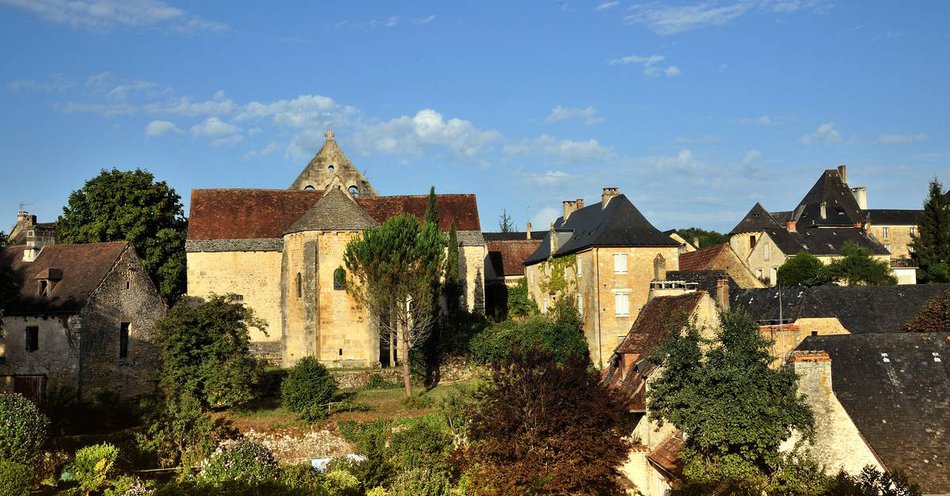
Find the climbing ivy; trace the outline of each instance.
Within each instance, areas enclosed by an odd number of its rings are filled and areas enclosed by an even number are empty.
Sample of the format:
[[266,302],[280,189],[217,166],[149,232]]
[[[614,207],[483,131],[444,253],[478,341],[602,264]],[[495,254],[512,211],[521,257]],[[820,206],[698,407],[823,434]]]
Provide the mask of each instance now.
[[[550,258],[540,267],[540,274],[539,287],[542,293],[547,293],[564,294],[576,291],[577,285],[577,258],[574,254],[555,258]],[[564,276],[568,269],[570,269],[571,277]]]

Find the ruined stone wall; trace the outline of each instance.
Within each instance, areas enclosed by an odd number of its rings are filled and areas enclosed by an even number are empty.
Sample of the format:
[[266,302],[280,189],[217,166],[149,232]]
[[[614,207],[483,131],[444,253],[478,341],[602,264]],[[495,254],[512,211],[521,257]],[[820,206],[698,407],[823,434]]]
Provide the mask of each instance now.
[[251,343],[272,343],[271,348],[280,342],[281,334],[280,292],[281,282],[281,251],[208,251],[208,252],[187,252],[187,292],[189,296],[206,297],[212,294],[224,295],[230,293],[241,295],[243,304],[254,310],[256,315],[267,322],[266,334],[259,329],[251,329]]
[[[77,391],[79,384],[79,343],[78,336],[81,325],[79,316],[55,315],[53,316],[3,316],[3,338],[0,338],[0,354],[3,358],[0,368],[0,375],[23,374],[33,374],[46,375],[48,379],[47,388],[52,389],[66,388]],[[26,351],[26,327],[38,327],[38,349],[31,352]]]
[[[143,266],[132,249],[127,249],[94,293],[81,313],[82,319],[82,344],[83,358],[81,378],[82,394],[87,397],[98,389],[107,390],[128,398],[155,393],[157,385],[160,359],[157,341],[157,324],[166,315],[166,306]],[[129,323],[129,344],[126,358],[120,358],[120,330],[123,323]]]

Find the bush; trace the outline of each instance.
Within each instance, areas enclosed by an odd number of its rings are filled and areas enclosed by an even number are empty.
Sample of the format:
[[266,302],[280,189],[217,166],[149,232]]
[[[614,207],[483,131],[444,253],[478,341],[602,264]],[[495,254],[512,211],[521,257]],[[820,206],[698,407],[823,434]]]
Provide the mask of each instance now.
[[423,392],[403,398],[402,402],[405,407],[412,409],[423,409],[432,407],[434,404],[434,400]]
[[254,485],[276,480],[278,476],[278,466],[272,454],[263,444],[247,439],[242,439],[237,441],[223,444],[202,464],[202,468],[197,477],[198,483],[220,486],[226,482],[233,481]]
[[332,496],[360,496],[361,492],[360,487],[360,481],[353,475],[347,471],[338,469],[329,471],[324,477],[324,484]]
[[76,452],[73,462],[67,467],[62,476],[63,481],[76,481],[79,485],[79,490],[85,494],[102,491],[110,485],[108,481],[118,457],[119,451],[113,444],[103,443],[82,448]]
[[405,470],[416,467],[431,466],[441,464],[447,457],[453,446],[453,437],[439,417],[430,416],[414,422],[400,429],[394,429],[389,444],[389,455],[392,462],[396,467]]
[[200,401],[184,396],[180,398],[167,400],[163,408],[154,410],[154,415],[148,422],[145,432],[135,435],[141,450],[155,455],[161,465],[167,467],[181,464],[188,472],[194,463],[209,456],[214,450],[218,440],[232,436],[234,434],[229,422],[223,419],[214,420],[202,412]]
[[31,467],[27,465],[5,460],[0,460],[0,494],[12,496],[23,496],[28,494],[33,480]]
[[375,389],[393,389],[402,387],[401,384],[388,380],[378,373],[374,373],[368,379],[362,389],[372,390]]
[[564,363],[576,355],[587,356],[588,349],[576,310],[567,305],[556,308],[553,316],[539,316],[520,322],[510,320],[490,326],[471,340],[471,352],[474,359],[482,363],[495,363],[507,360],[515,351],[537,349],[551,354],[557,362]]
[[435,469],[431,467],[420,466],[415,468],[409,468],[398,475],[393,482],[392,487],[391,496],[439,496],[451,494],[452,485],[448,473],[443,470]]
[[336,382],[324,366],[315,357],[309,356],[300,360],[289,372],[281,385],[281,398],[284,405],[290,410],[298,414],[304,419],[311,422],[322,419],[327,415],[327,406],[336,391]]
[[46,440],[49,421],[47,417],[43,415],[35,404],[19,394],[0,394],[0,460],[4,460],[28,465],[38,457]]

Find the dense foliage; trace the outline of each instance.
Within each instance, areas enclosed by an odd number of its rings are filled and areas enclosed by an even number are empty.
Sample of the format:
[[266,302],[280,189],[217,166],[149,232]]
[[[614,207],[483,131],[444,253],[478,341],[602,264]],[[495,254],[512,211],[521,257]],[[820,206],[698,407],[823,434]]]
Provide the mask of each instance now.
[[466,481],[476,494],[495,495],[522,494],[622,494],[617,482],[619,465],[626,459],[629,444],[625,437],[630,431],[626,412],[591,368],[587,353],[576,353],[560,364],[550,352],[537,348],[520,350],[505,360],[493,363],[491,385],[474,392],[475,406],[468,428],[468,446],[461,451],[467,463]]
[[472,357],[477,361],[483,363],[506,361],[512,353],[527,349],[538,349],[548,354],[558,363],[565,363],[574,355],[588,356],[588,347],[583,334],[581,319],[575,308],[565,301],[561,301],[548,315],[538,316],[522,321],[509,320],[491,325],[472,339],[470,345]]
[[198,400],[204,409],[226,408],[249,401],[254,395],[254,385],[259,381],[262,371],[261,366],[249,351],[249,331],[251,327],[262,329],[266,327],[266,323],[256,317],[251,309],[240,303],[234,302],[227,296],[211,296],[206,301],[184,300],[175,305],[159,324],[159,343],[162,360],[162,367],[160,381],[164,394],[170,398],[189,396]]
[[[420,223],[413,215],[403,214],[387,220],[381,227],[364,230],[363,236],[348,244],[344,253],[344,262],[357,282],[347,286],[347,291],[373,316],[380,329],[380,337],[394,348],[397,344],[404,356],[411,350],[426,341],[438,317],[438,302],[434,291],[444,270],[446,239],[433,222]],[[409,360],[403,359],[403,378],[406,395],[411,396]]]
[[29,494],[30,488],[33,482],[33,468],[29,465],[0,459],[0,494],[11,496],[25,496]]
[[746,313],[739,311],[720,313],[720,327],[714,340],[704,343],[697,328],[691,323],[681,335],[674,336],[664,346],[655,360],[664,367],[652,381],[648,396],[648,408],[652,419],[671,423],[685,434],[686,441],[681,454],[686,480],[701,484],[725,481],[735,481],[761,486],[780,466],[779,445],[797,429],[810,438],[815,420],[803,397],[798,395],[795,374],[788,370],[778,370],[768,367],[772,360],[769,342],[761,336],[757,326]]
[[944,195],[942,183],[935,178],[929,184],[928,196],[923,205],[923,211],[918,217],[917,233],[912,238],[913,257],[919,262],[922,276],[921,280],[929,282],[950,282],[950,203]]
[[821,285],[829,283],[828,276],[825,269],[825,265],[815,256],[807,252],[801,252],[789,258],[777,269],[777,281],[779,286],[792,286],[796,285],[811,286]]
[[896,285],[896,278],[892,275],[889,261],[873,259],[867,249],[856,244],[848,242],[842,248],[843,257],[835,260],[824,269],[828,280],[847,285]]
[[507,299],[507,317],[514,319],[522,319],[534,316],[540,312],[537,304],[529,295],[526,278],[521,278],[516,285],[508,288]]
[[272,454],[266,447],[259,443],[248,439],[241,439],[233,442],[222,444],[202,465],[201,469],[196,478],[200,483],[215,486],[220,486],[229,481],[234,481],[254,485],[277,479],[278,473],[277,463]]
[[187,234],[187,224],[180,195],[163,181],[156,182],[152,174],[143,170],[127,171],[113,170],[102,170],[99,175],[87,181],[82,188],[71,193],[68,202],[57,222],[57,234],[61,243],[90,243],[114,241],[128,241],[133,246],[162,295],[173,300],[183,293],[185,286],[185,256],[184,245]]
[[142,449],[153,454],[159,463],[165,467],[181,465],[188,471],[192,466],[212,453],[219,440],[234,435],[227,422],[219,418],[213,419],[204,412],[200,401],[188,395],[167,398],[161,408],[156,408],[146,422],[145,432],[137,434],[137,441]]
[[946,332],[950,331],[950,291],[948,291],[929,302],[912,318],[904,325],[904,330],[910,332]]
[[73,461],[69,465],[61,478],[68,481],[75,481],[78,485],[78,491],[85,495],[101,492],[110,485],[110,479],[114,474],[115,464],[120,451],[113,444],[103,443],[85,447],[76,451]]
[[336,381],[323,365],[314,357],[308,356],[303,358],[291,369],[280,385],[281,401],[286,408],[298,414],[304,419],[311,422],[324,418],[328,410],[328,404],[336,391]]
[[47,437],[48,419],[35,404],[19,394],[0,394],[0,460],[23,464],[30,464],[39,456]]
[[696,248],[701,248],[729,242],[729,236],[712,230],[706,230],[696,227],[681,229],[677,229],[676,232],[691,245],[697,238],[700,244]]
[[[11,300],[17,296],[20,289],[12,270],[7,265],[0,265],[0,338],[3,338],[3,323],[2,319],[4,306],[6,302]],[[7,246],[8,239],[4,232],[0,230],[0,250],[2,250]]]

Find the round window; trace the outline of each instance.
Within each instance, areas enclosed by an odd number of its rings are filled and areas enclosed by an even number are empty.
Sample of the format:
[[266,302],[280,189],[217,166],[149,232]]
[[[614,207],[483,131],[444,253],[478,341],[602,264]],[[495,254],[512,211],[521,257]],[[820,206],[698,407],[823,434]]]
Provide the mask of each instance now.
[[315,189],[312,185],[307,185],[304,189],[308,191],[311,191]]
[[359,197],[360,193],[360,191],[358,187],[354,186],[350,186],[348,189],[349,193],[354,197]]
[[331,164],[331,165],[328,166],[328,171],[333,172],[335,170],[335,166]]

